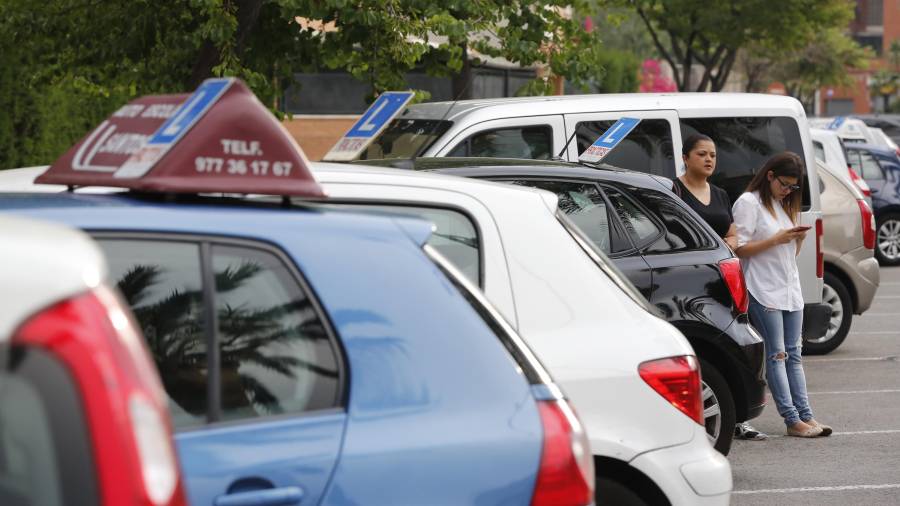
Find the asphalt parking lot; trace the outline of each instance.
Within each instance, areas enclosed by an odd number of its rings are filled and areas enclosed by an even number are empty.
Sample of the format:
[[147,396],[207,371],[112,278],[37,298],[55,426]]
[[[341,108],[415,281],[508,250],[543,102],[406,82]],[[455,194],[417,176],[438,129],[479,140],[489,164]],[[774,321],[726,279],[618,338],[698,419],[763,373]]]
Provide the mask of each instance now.
[[733,469],[734,485],[732,505],[790,504],[795,505],[900,504],[900,267],[881,268],[881,284],[871,308],[863,315],[854,317],[850,333],[842,346],[828,355],[805,357],[804,362],[811,403],[816,419],[833,427],[835,432],[829,438],[803,439],[784,436],[785,428],[771,399],[763,414],[751,423],[771,436],[767,441],[735,441],[729,457]]

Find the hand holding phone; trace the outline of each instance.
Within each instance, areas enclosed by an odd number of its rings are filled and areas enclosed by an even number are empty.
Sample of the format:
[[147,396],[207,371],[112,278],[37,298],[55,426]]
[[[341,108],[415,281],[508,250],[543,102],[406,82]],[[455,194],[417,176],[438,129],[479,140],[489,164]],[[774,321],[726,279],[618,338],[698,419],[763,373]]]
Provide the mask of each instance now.
[[800,225],[793,228],[792,231],[803,232],[810,230],[813,227],[804,225]]

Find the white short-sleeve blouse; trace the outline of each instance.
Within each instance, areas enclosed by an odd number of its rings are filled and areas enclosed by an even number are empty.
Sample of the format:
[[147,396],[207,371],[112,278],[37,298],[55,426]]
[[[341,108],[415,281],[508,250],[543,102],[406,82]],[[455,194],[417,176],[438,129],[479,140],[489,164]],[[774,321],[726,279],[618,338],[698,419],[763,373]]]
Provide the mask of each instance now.
[[[749,292],[759,303],[767,307],[780,310],[794,311],[803,309],[803,301],[799,273],[796,261],[796,245],[794,240],[784,244],[780,244],[755,255],[741,259],[742,266]],[[739,247],[751,242],[767,239],[775,235],[781,229],[791,228],[795,226],[781,206],[779,202],[772,202],[775,217],[762,205],[758,192],[745,192],[734,203],[732,209]]]

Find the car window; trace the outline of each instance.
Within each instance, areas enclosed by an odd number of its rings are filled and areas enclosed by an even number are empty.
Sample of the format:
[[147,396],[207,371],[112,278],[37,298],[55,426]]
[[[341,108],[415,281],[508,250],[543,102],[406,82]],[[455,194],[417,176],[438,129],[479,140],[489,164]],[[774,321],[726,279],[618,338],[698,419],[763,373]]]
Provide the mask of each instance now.
[[[675,165],[670,123],[664,119],[642,119],[634,129],[604,158],[603,162],[622,168],[669,177],[675,177]],[[581,154],[607,130],[614,124],[616,120],[600,120],[602,121],[580,122],[576,124],[576,136],[579,154]]]
[[533,180],[523,180],[521,181],[509,181],[513,184],[535,187],[550,191],[556,194],[558,198],[558,208],[602,251],[607,254],[611,253],[610,224],[606,203],[598,187],[593,184],[559,181]]
[[652,243],[645,249],[645,253],[659,253],[701,249],[715,247],[715,243],[709,235],[697,221],[691,217],[689,212],[670,197],[663,193],[642,188],[630,193],[658,218],[664,225],[664,234]]
[[338,388],[338,366],[327,332],[311,302],[287,267],[272,253],[251,248],[214,245],[212,251],[212,263],[215,276],[215,295],[221,370],[222,420],[228,420],[316,410],[335,406]]
[[636,246],[640,248],[661,234],[661,231],[647,213],[617,189],[609,187],[604,187],[605,192],[627,232]]
[[30,506],[99,505],[93,456],[80,394],[66,367],[46,352],[36,347],[17,347],[0,352],[0,403],[5,408],[0,410],[0,504],[7,506]]
[[446,156],[455,157],[482,157],[505,158],[549,159],[553,156],[552,129],[549,125],[538,125],[522,127],[505,128],[483,131],[472,135],[453,148]]
[[446,208],[384,204],[357,204],[348,203],[336,205],[340,208],[348,207],[389,214],[401,214],[421,218],[431,222],[435,225],[435,230],[429,238],[427,244],[435,248],[473,283],[481,286],[481,244],[480,235],[474,221],[467,215],[460,211]]
[[[110,265],[110,273],[135,315],[158,369],[167,394],[174,427],[181,429],[210,422],[299,412],[332,407],[338,403],[339,378],[336,355],[325,327],[298,280],[278,257],[260,249],[214,244],[209,261],[214,287],[215,313],[214,335],[204,327],[204,307],[203,258],[199,243],[159,240],[98,238]],[[219,380],[220,404],[211,403],[208,398],[208,382]],[[208,352],[211,341],[218,350],[218,368],[212,366]]]
[[878,161],[869,152],[863,151],[858,151],[860,162],[861,171],[860,174],[864,179],[883,179],[884,177]]
[[[776,154],[785,151],[791,151],[805,159],[799,128],[795,119],[787,117],[722,117],[718,118],[681,118],[681,138],[685,139],[696,133],[706,134],[716,143],[717,165],[710,182],[726,190],[733,203],[746,188],[756,171],[763,166],[767,159]],[[804,185],[802,191],[802,201],[803,209],[808,209],[810,204],[809,185]]]
[[822,143],[814,140],[813,145],[815,153],[815,157],[823,161],[827,161],[826,158],[824,147]]
[[195,243],[130,240],[99,240],[110,267],[110,275],[135,315],[158,369],[168,397],[168,403],[174,426],[180,428],[199,425],[205,422],[209,406],[207,402],[207,340],[204,328],[200,254],[199,246]]
[[452,122],[448,121],[415,119],[394,119],[357,158],[361,160],[405,158],[410,158],[425,151],[442,135],[452,126]]

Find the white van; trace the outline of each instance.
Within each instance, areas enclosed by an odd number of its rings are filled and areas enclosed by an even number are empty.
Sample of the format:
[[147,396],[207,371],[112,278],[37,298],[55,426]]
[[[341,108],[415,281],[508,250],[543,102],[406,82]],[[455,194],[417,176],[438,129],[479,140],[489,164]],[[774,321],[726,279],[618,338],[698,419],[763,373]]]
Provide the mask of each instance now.
[[818,338],[825,334],[830,309],[821,303],[823,278],[822,233],[818,178],[808,122],[801,104],[791,97],[756,94],[702,93],[676,93],[672,94],[619,94],[508,98],[426,103],[411,106],[388,126],[361,155],[360,159],[460,156],[464,157],[559,158],[572,161],[620,117],[640,118],[641,122],[603,161],[614,166],[673,178],[684,171],[681,155],[682,140],[696,131],[710,136],[717,144],[718,164],[712,182],[726,190],[733,202],[744,189],[757,169],[772,155],[788,149],[803,157],[808,172],[803,191],[802,223],[816,227],[816,240],[805,241],[798,261],[806,310],[804,321],[804,338]]

